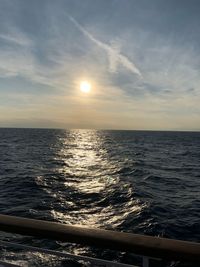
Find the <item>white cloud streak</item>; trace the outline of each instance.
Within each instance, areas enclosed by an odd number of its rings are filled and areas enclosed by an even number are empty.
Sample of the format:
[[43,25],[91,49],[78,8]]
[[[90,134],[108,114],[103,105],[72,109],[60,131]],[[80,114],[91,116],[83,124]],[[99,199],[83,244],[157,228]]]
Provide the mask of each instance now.
[[32,43],[32,41],[25,36],[25,35],[18,31],[16,31],[18,30],[13,28],[8,30],[10,30],[10,33],[5,33],[7,34],[1,33],[0,34],[0,39],[1,39],[10,43],[12,43],[22,46],[30,46]]
[[110,63],[110,68],[111,72],[112,72],[116,71],[117,65],[120,64],[134,74],[136,74],[140,77],[142,77],[142,75],[140,71],[132,61],[121,53],[120,54],[119,48],[115,46],[111,46],[105,43],[104,43],[97,39],[82,26],[71,16],[69,14],[68,17],[78,29],[94,43],[99,47],[103,49],[107,53]]

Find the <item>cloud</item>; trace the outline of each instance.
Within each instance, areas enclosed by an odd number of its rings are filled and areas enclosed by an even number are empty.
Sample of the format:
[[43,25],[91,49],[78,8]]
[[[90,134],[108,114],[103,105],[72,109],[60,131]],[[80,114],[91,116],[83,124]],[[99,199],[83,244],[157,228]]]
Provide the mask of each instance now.
[[[177,122],[181,121],[180,127],[189,128],[199,124],[200,112],[199,104],[200,90],[199,65],[200,67],[199,54],[196,45],[199,39],[194,36],[197,32],[196,27],[190,37],[184,29],[181,33],[173,28],[174,19],[165,21],[158,11],[152,16],[149,9],[141,8],[141,13],[136,9],[130,8],[129,4],[116,6],[116,14],[112,14],[112,9],[107,8],[107,3],[99,3],[98,15],[97,17],[97,6],[85,1],[81,8],[72,1],[66,1],[66,6],[62,4],[46,3],[38,11],[38,4],[29,5],[24,1],[21,6],[9,5],[6,9],[1,6],[0,41],[0,121],[11,120],[9,125],[57,126],[56,121],[59,121],[59,127],[67,127],[128,128],[152,128],[156,129],[176,127]],[[93,87],[92,94],[86,98],[79,95],[78,84],[82,78],[91,80]],[[75,18],[80,18],[84,24],[80,24]],[[176,36],[168,34],[169,28]],[[148,11],[144,19],[143,9]],[[95,28],[103,34],[98,36]],[[65,11],[70,10],[71,17]],[[124,20],[119,20],[120,16]]]
[[68,15],[69,18],[78,29],[94,43],[99,47],[106,51],[110,62],[110,70],[111,72],[116,71],[117,65],[120,64],[126,68],[128,70],[134,74],[136,74],[140,77],[142,77],[142,75],[140,71],[132,61],[121,53],[120,52],[119,47],[117,47],[115,43],[113,45],[109,45],[105,43],[104,43],[97,39],[83,27],[75,20],[72,16]]
[[1,33],[0,34],[0,39],[2,39],[2,40],[7,42],[17,44],[15,45],[26,46],[30,46],[32,44],[31,40],[26,37],[25,35],[18,31],[16,30],[18,29],[12,29],[11,33],[5,33],[7,34]]

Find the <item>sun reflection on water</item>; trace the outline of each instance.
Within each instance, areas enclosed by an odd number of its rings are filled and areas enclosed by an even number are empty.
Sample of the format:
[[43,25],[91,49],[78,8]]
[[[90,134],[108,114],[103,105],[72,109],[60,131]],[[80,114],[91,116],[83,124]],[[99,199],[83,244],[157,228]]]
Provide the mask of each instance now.
[[[75,130],[71,132],[72,137],[70,143],[70,145],[68,140],[66,140],[65,144],[67,148],[67,153],[72,156],[66,160],[68,166],[67,170],[68,172],[70,168],[70,174],[83,178],[76,183],[74,180],[65,182],[65,186],[70,187],[82,192],[89,193],[97,193],[104,189],[108,185],[117,183],[119,180],[108,175],[102,175],[105,171],[103,168],[104,165],[108,169],[109,163],[106,157],[106,150],[102,148],[103,146],[101,137],[97,131],[91,130]],[[65,147],[62,152],[64,152]]]
[[137,215],[144,207],[134,196],[134,188],[129,182],[122,180],[118,171],[119,169],[118,163],[109,156],[105,142],[106,138],[101,131],[89,130],[72,130],[67,132],[65,137],[62,137],[60,149],[56,155],[56,159],[63,163],[56,170],[57,175],[54,174],[53,180],[42,181],[44,189],[52,196],[59,205],[59,207],[55,206],[51,209],[51,214],[54,219],[63,223],[93,227],[114,228],[120,226],[126,219],[132,215]]

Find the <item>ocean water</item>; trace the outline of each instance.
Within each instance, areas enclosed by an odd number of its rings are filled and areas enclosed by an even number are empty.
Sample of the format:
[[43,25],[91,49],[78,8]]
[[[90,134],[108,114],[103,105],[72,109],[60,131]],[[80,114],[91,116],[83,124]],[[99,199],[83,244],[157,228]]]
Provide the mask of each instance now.
[[[200,242],[200,133],[194,132],[167,132],[133,131],[71,130],[36,129],[8,129],[0,128],[0,213],[59,222],[67,224],[76,224],[105,229],[109,229]],[[98,250],[97,249],[48,240],[40,240],[1,233],[1,239],[12,240],[28,244],[85,255],[96,256],[129,263],[137,261],[132,254]],[[28,266],[64,266],[64,259],[56,259],[49,256],[2,249],[1,258],[15,260],[16,256],[26,266],[28,260]],[[173,266],[186,266],[175,262]]]

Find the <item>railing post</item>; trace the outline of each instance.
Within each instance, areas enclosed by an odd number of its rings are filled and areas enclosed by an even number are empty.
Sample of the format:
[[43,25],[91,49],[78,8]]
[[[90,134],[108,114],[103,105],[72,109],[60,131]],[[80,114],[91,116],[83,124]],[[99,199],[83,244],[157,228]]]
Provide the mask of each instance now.
[[145,256],[143,256],[142,260],[143,258],[143,265],[141,266],[145,267],[149,267],[149,258]]

